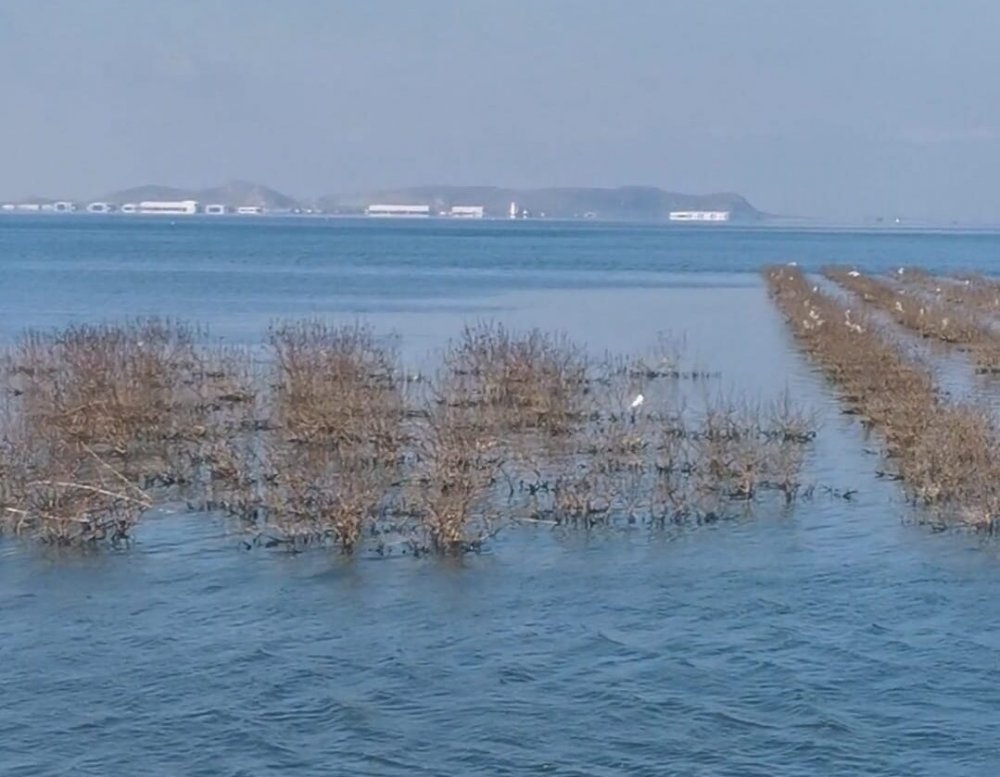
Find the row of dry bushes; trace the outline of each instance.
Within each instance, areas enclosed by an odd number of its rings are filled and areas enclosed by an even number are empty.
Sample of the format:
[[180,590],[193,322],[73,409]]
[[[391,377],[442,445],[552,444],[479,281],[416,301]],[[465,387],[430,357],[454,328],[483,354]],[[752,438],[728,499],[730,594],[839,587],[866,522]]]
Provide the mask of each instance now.
[[15,533],[66,546],[127,543],[144,512],[171,500],[234,517],[250,533],[250,543],[296,547],[319,544],[352,551],[457,553],[478,548],[502,527],[519,521],[577,526],[642,525],[712,521],[741,514],[769,493],[790,504],[801,492],[800,469],[815,424],[788,396],[763,404],[719,394],[712,382],[679,379],[708,377],[704,371],[681,371],[673,344],[643,358],[591,360],[585,351],[564,337],[537,331],[518,333],[488,322],[468,327],[447,350],[434,380],[416,380],[402,369],[396,349],[365,325],[334,326],[314,321],[282,323],[270,328],[264,348],[225,348],[209,344],[204,332],[181,322],[148,320],[25,334],[3,356],[3,410],[0,416],[0,524]]
[[963,274],[953,277],[935,276],[920,268],[901,268],[897,275],[900,282],[910,288],[915,289],[929,297],[961,307],[985,321],[989,322],[1000,314],[1000,281],[978,274]]
[[822,368],[839,390],[846,412],[858,415],[884,438],[886,453],[895,477],[905,481],[914,502],[933,509],[923,514],[939,520],[995,531],[1000,510],[1000,451],[995,423],[988,409],[972,404],[950,404],[936,392],[929,371],[907,359],[864,312],[853,311],[812,284],[798,268],[773,266],[764,272],[770,293],[804,351]]
[[912,283],[902,284],[864,274],[856,270],[839,267],[828,267],[823,269],[824,276],[856,295],[865,303],[892,317],[897,324],[922,337],[964,349],[970,353],[979,373],[1000,372],[1000,335],[968,308],[939,293],[927,294],[923,284],[918,285],[918,279],[926,276],[913,269],[898,276],[912,278]]

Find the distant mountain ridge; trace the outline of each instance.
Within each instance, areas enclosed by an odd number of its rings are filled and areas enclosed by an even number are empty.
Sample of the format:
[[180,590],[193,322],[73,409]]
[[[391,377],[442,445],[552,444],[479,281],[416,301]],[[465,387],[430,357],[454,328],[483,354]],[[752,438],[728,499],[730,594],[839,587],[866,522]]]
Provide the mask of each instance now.
[[153,200],[196,200],[202,205],[221,204],[231,208],[254,206],[273,212],[299,212],[314,209],[325,213],[349,215],[362,213],[373,203],[430,206],[433,212],[445,211],[456,205],[482,206],[487,217],[506,218],[512,201],[525,216],[570,219],[585,218],[626,221],[665,221],[671,211],[728,211],[733,221],[745,223],[762,221],[769,218],[739,194],[726,192],[698,195],[673,192],[652,186],[515,188],[488,186],[424,186],[365,190],[344,194],[330,194],[314,200],[298,199],[261,184],[237,180],[218,186],[203,188],[187,188],[158,185],[145,185],[108,193],[99,200],[117,205]]
[[268,210],[290,210],[302,207],[298,200],[274,189],[255,183],[244,181],[232,181],[222,185],[200,189],[194,189],[157,185],[144,185],[110,193],[100,199],[118,205],[146,201],[163,201],[196,200],[202,204],[224,204],[231,207],[252,206],[262,207]]
[[528,189],[476,186],[420,186],[368,191],[344,195],[329,195],[318,199],[318,207],[327,212],[359,212],[372,202],[402,204],[426,204],[437,210],[443,210],[455,205],[483,205],[486,215],[500,217],[507,215],[511,201],[534,216],[558,218],[593,218],[613,220],[665,220],[670,211],[693,210],[726,210],[736,221],[758,221],[766,217],[740,195],[733,193],[716,193],[704,195],[684,194],[646,186],[629,186],[613,188],[581,187],[559,187]]

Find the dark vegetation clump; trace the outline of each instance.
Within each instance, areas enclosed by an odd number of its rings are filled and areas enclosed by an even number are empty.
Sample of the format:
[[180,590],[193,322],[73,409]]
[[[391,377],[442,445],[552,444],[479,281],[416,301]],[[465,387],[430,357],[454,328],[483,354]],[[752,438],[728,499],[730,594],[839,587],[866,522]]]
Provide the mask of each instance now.
[[[804,351],[815,360],[840,391],[845,413],[855,414],[883,436],[891,476],[905,482],[914,503],[934,509],[924,514],[935,520],[994,532],[1000,512],[1000,457],[996,425],[989,409],[972,404],[951,404],[935,390],[929,370],[906,358],[865,313],[848,308],[811,284],[800,270],[790,267],[772,267],[763,272],[771,295]],[[859,276],[847,275],[844,284],[885,311],[888,299],[876,286],[858,284]],[[839,282],[844,278],[838,273],[828,274]]]
[[141,513],[153,505],[153,493],[177,492],[195,480],[193,451],[231,407],[248,399],[232,390],[215,354],[198,352],[196,344],[202,334],[187,325],[161,320],[145,320],[120,325],[74,326],[57,333],[28,332],[3,356],[4,402],[0,497],[7,520],[17,532],[33,534],[43,541],[60,544],[126,541]]
[[786,395],[768,404],[720,394],[707,371],[682,369],[680,346],[669,340],[642,357],[595,360],[565,337],[536,330],[521,333],[487,322],[466,328],[448,348],[432,381],[415,381],[405,374],[393,344],[364,325],[334,326],[315,321],[275,323],[262,350],[212,345],[204,332],[177,321],[146,320],[23,335],[4,355],[0,433],[0,527],[46,543],[77,546],[128,543],[142,514],[170,501],[232,517],[247,533],[247,544],[296,549],[320,544],[344,552],[458,554],[478,550],[502,528],[518,523],[590,528],[708,523],[741,516],[765,498],[788,505],[807,492],[801,480],[801,466],[815,432],[815,420]]

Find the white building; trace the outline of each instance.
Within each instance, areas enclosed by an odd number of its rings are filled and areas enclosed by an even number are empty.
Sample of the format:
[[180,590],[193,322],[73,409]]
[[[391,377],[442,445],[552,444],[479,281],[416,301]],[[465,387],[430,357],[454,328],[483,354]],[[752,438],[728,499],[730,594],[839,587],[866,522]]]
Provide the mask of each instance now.
[[509,218],[514,219],[518,218],[519,210],[516,202],[512,201],[509,207]]
[[180,201],[143,201],[138,204],[138,213],[143,214],[184,215],[192,215],[197,213],[198,207],[198,202],[194,200],[182,200]]
[[68,213],[76,211],[76,206],[72,202],[64,201],[58,201],[53,204],[53,211],[60,213]]
[[16,206],[12,203],[5,203],[0,206],[0,210],[7,212],[14,211]]
[[237,215],[262,215],[264,212],[264,208],[260,206],[238,206],[235,211]]
[[112,204],[105,202],[91,202],[86,206],[86,210],[88,213],[99,214],[104,214],[111,213],[114,208]]
[[676,222],[727,222],[730,218],[730,211],[670,211],[668,220]]
[[205,206],[204,213],[208,215],[222,215],[226,214],[227,210],[226,206],[223,204],[210,204]]
[[124,214],[136,214],[139,210],[139,205],[135,203],[126,203],[120,206],[120,212]]
[[457,205],[451,207],[449,215],[454,218],[465,218],[480,219],[484,218],[484,206],[479,205],[473,206]]
[[372,204],[367,207],[365,211],[366,215],[372,217],[429,217],[431,214],[431,209],[429,205],[411,205],[389,204]]

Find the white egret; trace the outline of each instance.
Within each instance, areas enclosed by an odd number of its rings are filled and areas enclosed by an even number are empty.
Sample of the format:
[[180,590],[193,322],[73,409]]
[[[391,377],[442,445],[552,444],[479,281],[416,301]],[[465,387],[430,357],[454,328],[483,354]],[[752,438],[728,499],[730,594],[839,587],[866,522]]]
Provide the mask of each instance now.
[[640,407],[644,402],[644,397],[642,393],[639,393],[634,399],[630,405],[630,409],[636,409]]

